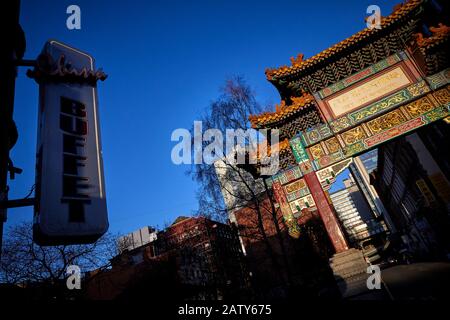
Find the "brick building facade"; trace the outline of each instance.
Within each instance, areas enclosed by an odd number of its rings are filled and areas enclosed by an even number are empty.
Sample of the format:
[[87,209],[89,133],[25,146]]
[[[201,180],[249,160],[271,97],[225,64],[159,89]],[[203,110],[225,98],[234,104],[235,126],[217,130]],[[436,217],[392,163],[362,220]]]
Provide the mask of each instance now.
[[243,256],[236,230],[232,226],[207,219],[203,217],[178,217],[172,225],[157,234],[157,239],[140,247],[130,250],[126,250],[112,260],[112,266],[110,270],[93,272],[87,277],[88,283],[87,294],[90,299],[135,299],[152,297],[156,299],[192,299],[196,300],[211,299],[225,299],[243,297],[247,296],[250,290],[248,276],[244,263]]

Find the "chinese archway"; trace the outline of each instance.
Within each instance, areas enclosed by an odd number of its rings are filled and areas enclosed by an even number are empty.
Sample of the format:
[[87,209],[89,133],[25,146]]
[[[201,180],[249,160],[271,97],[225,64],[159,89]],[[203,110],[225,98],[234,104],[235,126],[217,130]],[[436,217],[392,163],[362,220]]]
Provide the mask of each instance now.
[[[418,129],[436,121],[449,119],[450,97],[450,72],[448,54],[450,29],[444,13],[440,12],[428,1],[412,0],[395,8],[393,14],[382,18],[381,29],[365,29],[345,40],[306,60],[300,54],[296,59],[291,58],[292,65],[266,70],[267,79],[278,89],[282,100],[274,112],[268,112],[250,117],[252,127],[258,129],[280,129],[280,172],[268,179],[292,237],[299,237],[297,219],[303,209],[315,206],[336,252],[343,252],[349,248],[338,220],[324,190],[328,189],[337,175],[351,163],[353,158],[390,140]],[[425,25],[429,31],[427,35],[421,33]]]

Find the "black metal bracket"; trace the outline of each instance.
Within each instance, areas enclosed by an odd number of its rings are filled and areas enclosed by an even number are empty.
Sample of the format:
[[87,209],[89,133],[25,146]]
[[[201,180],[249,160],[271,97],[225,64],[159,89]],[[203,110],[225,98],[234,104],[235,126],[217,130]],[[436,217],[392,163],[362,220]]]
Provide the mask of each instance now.
[[15,174],[20,174],[24,171],[20,168],[15,167],[11,159],[9,159],[8,162],[8,170],[10,174],[10,180],[14,180],[15,178]]
[[14,60],[14,65],[17,66],[29,67],[33,67],[37,65],[37,60],[32,60],[20,59],[16,59],[18,60]]
[[26,198],[22,199],[8,200],[0,201],[0,209],[4,209],[13,208],[19,207],[32,206],[35,204],[36,200],[35,198]]

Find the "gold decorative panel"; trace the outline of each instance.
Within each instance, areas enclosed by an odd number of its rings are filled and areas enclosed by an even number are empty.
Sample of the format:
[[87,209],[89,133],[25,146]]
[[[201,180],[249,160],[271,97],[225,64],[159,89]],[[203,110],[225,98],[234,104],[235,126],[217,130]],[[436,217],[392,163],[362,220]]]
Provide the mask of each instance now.
[[372,133],[378,133],[393,127],[407,121],[406,117],[403,114],[400,109],[397,109],[375,119],[368,122],[367,123],[368,128],[370,129]]
[[306,186],[304,179],[300,179],[290,184],[285,186],[285,189],[287,193],[291,193],[301,189],[305,188]]
[[366,137],[366,135],[362,127],[356,127],[343,133],[341,135],[342,138],[345,143],[345,144],[350,145]]
[[320,143],[309,148],[309,152],[310,151],[312,156],[314,159],[318,159],[325,155],[325,153]]
[[328,99],[328,104],[336,117],[346,113],[388,94],[393,92],[411,83],[403,69],[399,66],[387,72],[377,75],[370,80],[350,90],[336,96],[329,100]]
[[450,102],[450,91],[449,87],[447,87],[445,88],[434,92],[433,95],[440,104],[444,105]]
[[425,113],[431,110],[435,107],[432,102],[428,97],[424,97],[405,106],[406,111],[412,116],[410,117],[416,117]]
[[324,142],[329,152],[330,153],[334,153],[339,151],[341,147],[340,146],[339,142],[338,142],[337,138],[333,137],[325,141]]

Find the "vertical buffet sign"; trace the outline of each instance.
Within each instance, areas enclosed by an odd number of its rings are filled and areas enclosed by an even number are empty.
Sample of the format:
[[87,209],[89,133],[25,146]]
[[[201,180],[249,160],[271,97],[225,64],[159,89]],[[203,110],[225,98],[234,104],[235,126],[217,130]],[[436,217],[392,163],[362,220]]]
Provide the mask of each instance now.
[[36,198],[33,233],[35,242],[42,245],[50,245],[84,243],[92,243],[107,231],[108,225],[100,135],[96,84],[98,80],[105,80],[106,76],[102,71],[94,69],[94,59],[89,55],[57,41],[47,41],[34,69],[28,71],[28,76],[36,80],[39,85],[39,98],[37,154],[36,165]]

